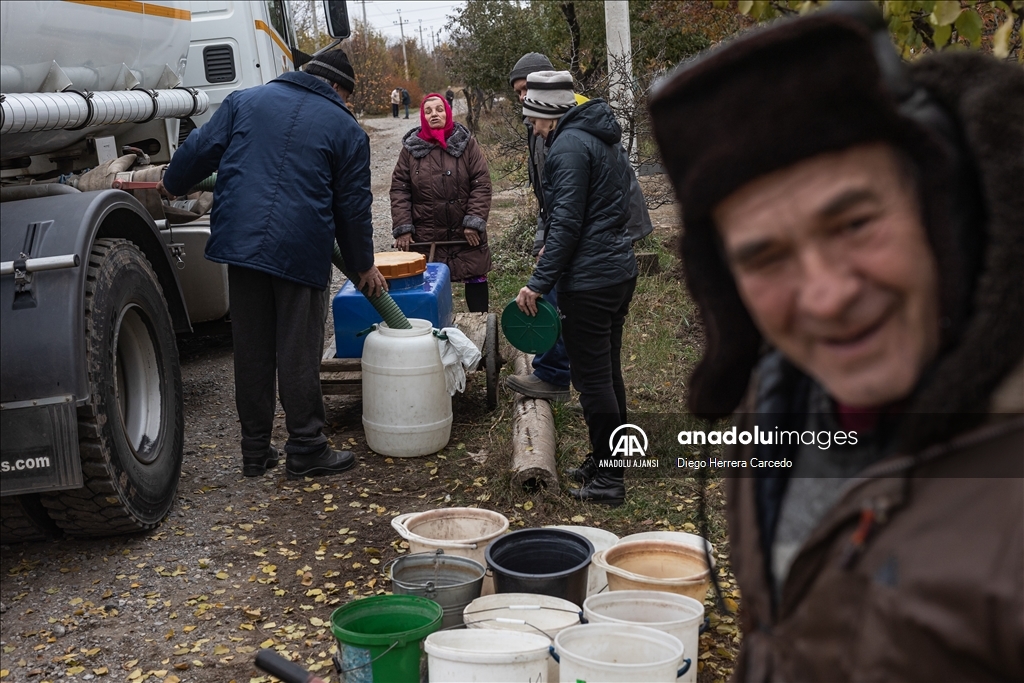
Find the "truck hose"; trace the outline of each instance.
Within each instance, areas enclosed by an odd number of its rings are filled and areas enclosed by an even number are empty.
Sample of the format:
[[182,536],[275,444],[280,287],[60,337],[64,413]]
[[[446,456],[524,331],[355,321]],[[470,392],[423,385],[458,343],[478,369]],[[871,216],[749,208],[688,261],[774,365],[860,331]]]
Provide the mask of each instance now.
[[187,194],[190,194],[196,192],[213,192],[217,181],[217,172],[213,172],[212,174],[198,183],[189,190]]
[[[400,309],[388,292],[383,291],[373,297],[366,297],[390,328],[395,329],[411,329],[412,327],[404,313]],[[359,281],[358,274],[348,269],[345,264],[336,241],[333,246],[332,262],[355,286]]]

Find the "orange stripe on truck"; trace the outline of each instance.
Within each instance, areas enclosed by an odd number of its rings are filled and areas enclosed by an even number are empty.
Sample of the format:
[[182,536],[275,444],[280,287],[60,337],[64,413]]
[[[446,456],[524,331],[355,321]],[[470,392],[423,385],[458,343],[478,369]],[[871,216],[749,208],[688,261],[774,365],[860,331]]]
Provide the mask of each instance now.
[[142,14],[148,16],[154,16],[189,21],[191,17],[190,11],[173,8],[153,3],[141,2],[133,0],[64,0],[71,3]]
[[286,57],[290,60],[292,54],[291,50],[282,38],[267,24],[261,20],[255,20],[255,25],[256,29],[266,32],[284,53]]

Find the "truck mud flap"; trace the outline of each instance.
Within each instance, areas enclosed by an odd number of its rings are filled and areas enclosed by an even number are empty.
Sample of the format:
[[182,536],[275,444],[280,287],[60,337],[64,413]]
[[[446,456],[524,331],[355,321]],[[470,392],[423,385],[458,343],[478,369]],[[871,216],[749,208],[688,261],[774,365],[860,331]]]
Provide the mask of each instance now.
[[73,397],[69,395],[39,400],[0,404],[0,496],[78,488],[83,486],[83,476],[79,454],[76,407]]

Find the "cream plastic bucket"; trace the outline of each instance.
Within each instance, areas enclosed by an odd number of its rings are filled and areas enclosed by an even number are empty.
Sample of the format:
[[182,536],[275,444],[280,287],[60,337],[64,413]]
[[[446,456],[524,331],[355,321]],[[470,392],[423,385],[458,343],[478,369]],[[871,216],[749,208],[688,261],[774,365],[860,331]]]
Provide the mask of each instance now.
[[555,637],[553,649],[560,665],[559,680],[564,683],[673,683],[690,669],[692,662],[683,658],[683,645],[676,637],[649,627],[624,624],[586,624],[565,629]]
[[706,545],[712,560],[712,567],[715,567],[715,548],[711,543],[699,535],[685,532],[669,531],[650,531],[632,534],[625,536],[618,540],[619,543],[636,541],[637,540],[665,540],[687,544],[699,549],[701,548],[702,542]]
[[[549,528],[565,530],[584,536],[593,544],[595,552],[607,549],[615,545],[619,540],[618,536],[606,530],[594,527],[563,525],[553,525]],[[591,566],[588,578],[587,597],[596,594],[605,589],[607,585],[607,576],[604,570]]]
[[515,632],[504,633],[497,639],[492,632],[479,629],[467,629],[436,632],[428,636],[424,644],[428,660],[429,680],[448,683],[544,683],[548,680],[548,668],[550,639],[537,633]]
[[[704,616],[704,605],[691,597],[658,591],[614,591],[588,597],[584,605],[584,616],[591,623],[631,624],[649,627],[669,634],[679,639],[683,645],[683,656],[695,662],[699,654],[699,634]],[[680,680],[684,683],[696,682],[697,669],[694,665]]]
[[452,422],[451,398],[447,391],[444,371],[431,323],[420,319],[409,319],[412,329],[391,329],[383,322],[367,336],[362,353],[362,382],[363,424],[368,447],[374,452],[393,457],[413,457],[431,454],[443,449],[449,441]]
[[[400,536],[410,544],[410,553],[429,552],[441,549],[447,554],[470,558],[486,567],[485,549],[493,540],[507,531],[509,526],[508,518],[498,512],[477,508],[456,507],[430,510],[422,512],[402,514],[392,518],[391,525]],[[493,593],[493,578],[486,575],[480,594],[487,595]]]
[[702,602],[710,585],[710,573],[707,567],[704,551],[687,544],[653,539],[620,543],[604,551],[595,553],[592,559],[593,565],[607,571],[610,591],[631,590],[664,591],[688,596]]

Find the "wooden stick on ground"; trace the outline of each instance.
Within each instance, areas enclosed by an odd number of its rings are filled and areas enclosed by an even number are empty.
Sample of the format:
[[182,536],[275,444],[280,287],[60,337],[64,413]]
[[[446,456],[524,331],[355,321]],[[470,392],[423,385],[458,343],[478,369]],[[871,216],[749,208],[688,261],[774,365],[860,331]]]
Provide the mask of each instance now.
[[[522,486],[535,487],[539,485],[555,488],[559,484],[555,460],[555,430],[551,408],[548,400],[528,398],[518,394],[513,413],[512,458],[513,481]],[[533,357],[517,352],[514,361],[515,372],[519,375],[526,375],[532,372],[531,365]]]

